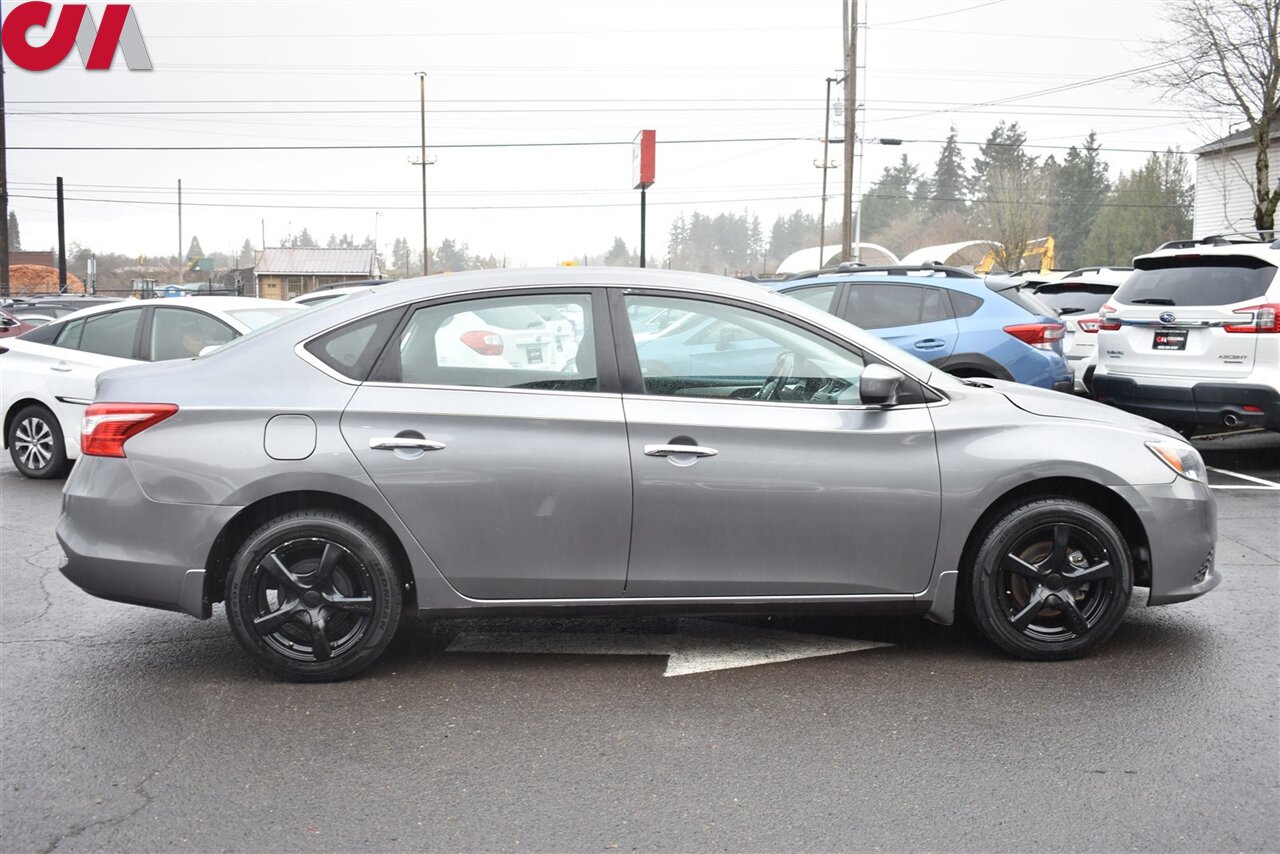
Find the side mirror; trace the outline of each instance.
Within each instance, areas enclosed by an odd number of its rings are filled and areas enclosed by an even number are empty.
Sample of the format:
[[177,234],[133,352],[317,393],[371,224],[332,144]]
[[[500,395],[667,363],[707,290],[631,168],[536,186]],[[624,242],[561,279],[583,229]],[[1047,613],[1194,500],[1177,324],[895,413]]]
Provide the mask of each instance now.
[[860,379],[859,390],[861,402],[867,405],[892,406],[896,404],[900,385],[906,378],[902,373],[895,369],[879,364],[870,364],[864,370]]

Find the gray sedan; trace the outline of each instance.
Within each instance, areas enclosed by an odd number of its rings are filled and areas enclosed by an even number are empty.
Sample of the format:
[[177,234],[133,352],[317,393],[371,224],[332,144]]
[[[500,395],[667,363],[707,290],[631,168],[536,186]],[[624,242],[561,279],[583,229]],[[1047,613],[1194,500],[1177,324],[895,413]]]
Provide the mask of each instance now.
[[[947,625],[961,609],[990,640],[1013,655],[1040,660],[1075,657],[1106,639],[1123,619],[1134,585],[1148,587],[1151,606],[1190,600],[1214,588],[1215,510],[1199,454],[1176,434],[1150,421],[1070,396],[1009,383],[955,379],[847,323],[792,299],[719,277],[667,271],[560,268],[470,273],[390,284],[295,316],[195,360],[122,368],[103,374],[84,421],[81,456],[66,486],[57,536],[67,556],[63,574],[93,595],[205,617],[222,601],[238,641],[269,670],[287,679],[317,681],[351,677],[381,655],[403,615],[564,614],[576,609],[809,610],[918,614]],[[530,310],[583,318],[571,340],[515,341],[486,327],[484,318]],[[646,359],[644,320],[664,313],[707,329],[686,339],[687,353]],[[440,356],[463,347],[482,357],[464,365]]]

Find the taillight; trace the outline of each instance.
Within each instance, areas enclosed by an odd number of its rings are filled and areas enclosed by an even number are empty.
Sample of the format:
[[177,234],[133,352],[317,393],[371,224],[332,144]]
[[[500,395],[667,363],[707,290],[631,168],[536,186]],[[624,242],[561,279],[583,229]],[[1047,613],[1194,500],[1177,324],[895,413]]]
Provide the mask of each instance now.
[[1077,319],[1077,325],[1080,331],[1087,333],[1095,334],[1099,331],[1100,325],[1100,321],[1097,315],[1082,317]]
[[1102,306],[1098,315],[1099,320],[1098,325],[1098,331],[1116,331],[1121,328],[1121,324],[1114,319],[1117,312],[1115,307],[1108,303]]
[[491,331],[481,330],[465,332],[460,336],[460,340],[478,354],[495,356],[503,354],[503,339],[500,335]]
[[1244,324],[1228,325],[1224,327],[1226,332],[1231,333],[1257,334],[1262,333],[1280,333],[1280,304],[1263,304],[1236,310],[1234,314],[1252,314],[1252,323]]
[[125,457],[124,444],[128,439],[178,412],[178,406],[171,404],[102,403],[89,405],[85,413],[82,426],[81,451],[85,456]]
[[1054,343],[1062,339],[1065,331],[1064,325],[1060,323],[1031,323],[1013,325],[1004,327],[1005,332],[1034,347],[1052,351]]

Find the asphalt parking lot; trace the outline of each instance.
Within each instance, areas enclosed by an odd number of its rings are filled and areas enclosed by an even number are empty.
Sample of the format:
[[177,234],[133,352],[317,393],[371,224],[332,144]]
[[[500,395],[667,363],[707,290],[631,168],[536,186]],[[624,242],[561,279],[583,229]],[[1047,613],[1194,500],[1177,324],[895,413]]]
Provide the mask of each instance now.
[[54,530],[61,483],[25,481],[5,458],[0,468],[0,849],[25,851],[772,850],[1275,850],[1280,843],[1280,653],[1280,434],[1197,438],[1219,492],[1221,587],[1199,601],[1148,610],[1139,599],[1106,648],[1083,660],[1052,664],[1016,662],[970,634],[917,620],[809,618],[729,620],[630,619],[409,621],[386,656],[363,679],[332,685],[287,685],[263,676],[236,645],[219,608],[211,622],[92,599],[61,578]]

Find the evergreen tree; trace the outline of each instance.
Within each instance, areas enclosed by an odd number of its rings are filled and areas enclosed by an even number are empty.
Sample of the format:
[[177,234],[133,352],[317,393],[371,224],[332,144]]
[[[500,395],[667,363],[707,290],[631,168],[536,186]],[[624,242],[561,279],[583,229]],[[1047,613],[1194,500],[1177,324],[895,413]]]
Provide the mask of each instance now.
[[22,249],[21,242],[19,224],[16,212],[11,211],[8,216],[8,237],[9,249],[12,251],[19,251]]
[[896,165],[884,168],[881,176],[864,196],[861,208],[861,229],[863,234],[869,234],[883,228],[912,212],[917,184],[920,177],[917,168],[904,153]]
[[1036,158],[1028,156],[1023,149],[1027,136],[1016,121],[1008,125],[1002,120],[992,131],[974,161],[972,175],[969,180],[970,194],[976,201],[991,198],[992,186],[992,173],[1002,172],[1002,180],[1009,175],[1019,175],[1036,167]]
[[930,212],[936,215],[964,212],[966,206],[966,189],[968,182],[963,159],[957,139],[957,129],[953,124],[935,166],[933,176],[929,182]]
[[237,257],[237,267],[246,268],[254,266],[256,257],[256,252],[250,240],[246,238]]
[[205,257],[205,255],[196,236],[193,236],[184,260],[188,262]]
[[402,276],[408,276],[410,272],[410,268],[413,258],[413,254],[408,242],[405,238],[396,238],[393,244],[392,257],[393,269],[397,271]]
[[305,227],[304,227],[293,243],[294,248],[319,248],[318,244]]
[[1072,146],[1068,151],[1062,164],[1049,179],[1054,205],[1051,211],[1049,229],[1055,240],[1056,265],[1060,267],[1080,266],[1079,259],[1092,225],[1110,188],[1107,163],[1100,158],[1100,147],[1095,132],[1091,131],[1084,141],[1082,149]]
[[1165,241],[1190,237],[1192,225],[1191,212],[1193,189],[1185,160],[1181,153],[1169,150],[1162,155],[1152,154],[1141,168],[1120,176],[1093,223],[1077,264],[1127,265],[1134,256],[1149,252]]
[[625,242],[622,237],[617,237],[614,242],[611,248],[605,257],[605,264],[609,266],[630,266],[631,257]]

